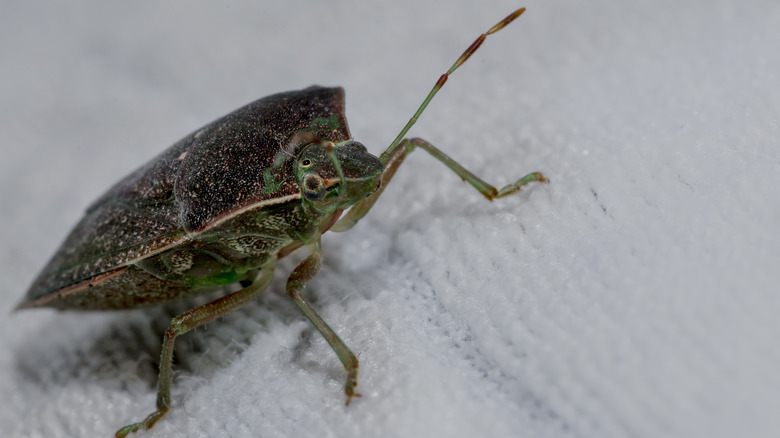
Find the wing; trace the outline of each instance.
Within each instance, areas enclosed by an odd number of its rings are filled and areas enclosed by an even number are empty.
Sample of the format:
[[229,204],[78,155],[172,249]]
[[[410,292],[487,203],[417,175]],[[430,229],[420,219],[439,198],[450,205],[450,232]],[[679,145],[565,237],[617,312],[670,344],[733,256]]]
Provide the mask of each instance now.
[[[50,293],[119,267],[124,266],[157,250],[174,244],[185,235],[178,223],[179,211],[173,199],[165,196],[165,192],[171,193],[172,187],[166,191],[165,179],[153,178],[163,170],[157,161],[156,166],[147,165],[121,182],[88,209],[85,215],[68,236],[29,289],[23,302],[31,301]],[[148,196],[131,196],[143,191]]]

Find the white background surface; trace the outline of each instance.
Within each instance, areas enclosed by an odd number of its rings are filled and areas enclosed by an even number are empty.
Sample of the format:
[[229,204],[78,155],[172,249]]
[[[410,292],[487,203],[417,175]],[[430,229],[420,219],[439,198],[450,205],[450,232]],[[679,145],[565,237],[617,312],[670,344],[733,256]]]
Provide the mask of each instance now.
[[102,314],[10,311],[85,208],[111,184],[196,128],[258,97],[315,84],[345,86],[351,133],[377,154],[384,149],[437,78],[478,34],[521,5],[529,12],[487,42],[471,62],[457,72],[411,134],[424,137],[491,182],[502,185],[532,170],[544,171],[553,182],[491,204],[423,152],[413,154],[367,219],[347,234],[325,236],[326,269],[306,288],[306,296],[361,358],[360,398],[346,408],[341,388],[345,376],[334,354],[283,293],[283,281],[295,260],[282,263],[271,291],[255,304],[178,340],[172,412],[147,437],[391,437],[395,436],[504,437],[780,437],[780,204],[777,191],[780,184],[780,6],[776,1],[492,2],[414,0],[335,2],[5,2],[0,17],[0,152],[0,310],[0,431],[14,437],[110,436],[117,427],[142,418],[154,408],[157,354],[169,314],[182,308]]

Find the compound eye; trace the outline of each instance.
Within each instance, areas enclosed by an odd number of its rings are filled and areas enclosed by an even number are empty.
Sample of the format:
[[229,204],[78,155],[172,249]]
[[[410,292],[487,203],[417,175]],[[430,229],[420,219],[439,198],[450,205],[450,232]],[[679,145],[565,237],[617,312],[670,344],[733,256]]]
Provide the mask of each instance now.
[[324,198],[326,191],[323,180],[320,176],[310,173],[305,175],[302,181],[304,195],[308,201],[318,201]]

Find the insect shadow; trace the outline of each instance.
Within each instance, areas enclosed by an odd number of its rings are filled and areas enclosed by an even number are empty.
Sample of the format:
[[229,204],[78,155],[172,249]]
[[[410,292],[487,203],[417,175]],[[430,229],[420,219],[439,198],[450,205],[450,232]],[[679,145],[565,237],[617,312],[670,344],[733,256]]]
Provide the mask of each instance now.
[[[218,289],[209,294],[183,299],[148,308],[105,314],[63,314],[40,326],[32,336],[42,342],[20,344],[14,354],[16,377],[44,392],[59,390],[75,383],[97,384],[107,391],[125,391],[136,386],[139,393],[147,394],[156,384],[161,348],[159,341],[165,334],[170,319],[186,310],[227,294],[240,286]],[[200,336],[183,336],[177,345],[174,355],[175,378],[196,377],[199,382],[207,381],[242,355],[253,337],[275,325],[287,326],[296,321],[305,322],[305,318],[284,293],[284,278],[280,275],[266,293],[235,312],[225,315],[211,325],[199,328]],[[323,372],[337,380],[342,372],[339,363],[321,364],[307,359],[307,353],[316,337],[314,327],[303,325],[300,339],[286,347],[290,352],[289,361],[313,372]],[[315,280],[305,293],[315,302],[319,287]],[[291,259],[285,263],[292,264],[296,261]]]

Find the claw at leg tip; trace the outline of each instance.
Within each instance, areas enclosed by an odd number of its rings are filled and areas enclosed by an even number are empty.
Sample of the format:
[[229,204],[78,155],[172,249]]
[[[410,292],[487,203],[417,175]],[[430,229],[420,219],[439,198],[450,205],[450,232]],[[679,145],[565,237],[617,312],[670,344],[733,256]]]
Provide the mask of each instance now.
[[350,394],[347,396],[346,405],[347,406],[349,406],[353,397],[361,397],[361,394],[357,393],[353,393],[355,394]]

